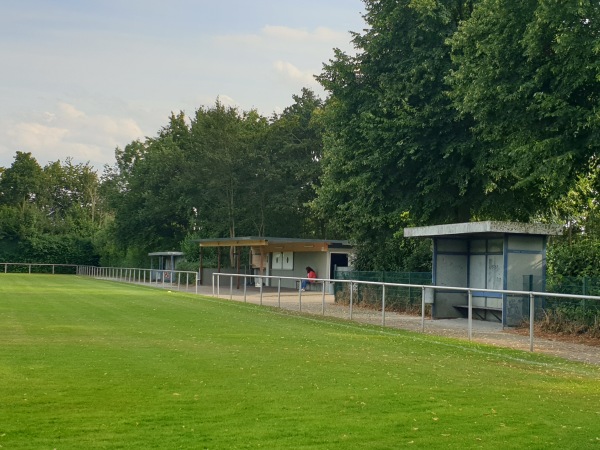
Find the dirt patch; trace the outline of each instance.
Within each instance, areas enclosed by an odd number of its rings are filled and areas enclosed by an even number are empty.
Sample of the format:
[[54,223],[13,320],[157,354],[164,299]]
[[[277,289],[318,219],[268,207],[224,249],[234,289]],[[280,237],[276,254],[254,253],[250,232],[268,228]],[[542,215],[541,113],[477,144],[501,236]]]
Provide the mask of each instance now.
[[[558,333],[554,333],[542,330],[540,326],[534,324],[534,333],[537,338],[553,341],[575,344],[580,344],[595,347],[600,347],[600,338],[588,336],[584,334],[578,335]],[[504,332],[516,334],[523,336],[529,336],[529,325],[520,327],[507,329]]]

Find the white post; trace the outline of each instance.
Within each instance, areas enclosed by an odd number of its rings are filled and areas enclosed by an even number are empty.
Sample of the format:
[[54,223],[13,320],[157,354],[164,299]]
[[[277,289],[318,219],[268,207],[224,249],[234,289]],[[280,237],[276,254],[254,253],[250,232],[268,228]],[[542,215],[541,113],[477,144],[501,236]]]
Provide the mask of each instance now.
[[425,292],[426,290],[424,286],[422,286],[422,300],[421,309],[422,307],[421,316],[421,331],[424,332],[425,330]]
[[535,311],[534,294],[530,292],[530,319],[529,317],[530,323],[530,351],[533,352],[534,350],[534,327]]
[[281,278],[278,278],[278,308],[281,308]]
[[385,327],[385,287],[387,286],[383,285],[382,286],[382,326]]
[[353,314],[353,283],[354,282],[350,281],[350,299],[349,312],[349,316],[350,320],[352,320]]
[[323,281],[322,296],[322,315],[325,315],[325,287],[326,283],[327,282]]
[[468,338],[470,342],[472,338],[472,292],[470,289],[468,292]]

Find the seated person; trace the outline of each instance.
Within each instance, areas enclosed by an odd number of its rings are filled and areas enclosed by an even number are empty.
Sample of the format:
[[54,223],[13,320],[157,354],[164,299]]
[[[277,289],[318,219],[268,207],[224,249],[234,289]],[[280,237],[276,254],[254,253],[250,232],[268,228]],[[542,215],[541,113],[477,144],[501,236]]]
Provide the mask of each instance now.
[[306,268],[308,280],[302,280],[301,287],[302,291],[305,291],[308,285],[312,282],[311,279],[316,279],[317,275],[315,271],[309,266],[306,267]]

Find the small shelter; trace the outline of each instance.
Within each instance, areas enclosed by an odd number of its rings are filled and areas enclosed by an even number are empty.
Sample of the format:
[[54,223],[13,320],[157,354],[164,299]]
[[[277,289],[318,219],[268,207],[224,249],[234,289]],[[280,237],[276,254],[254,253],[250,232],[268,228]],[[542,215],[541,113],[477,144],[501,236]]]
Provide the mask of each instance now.
[[[304,239],[268,237],[238,237],[231,238],[201,239],[197,241],[200,247],[200,284],[204,283],[203,249],[209,247],[218,247],[218,253],[217,271],[221,273],[221,247],[233,248],[235,257],[236,273],[241,273],[240,247],[249,248],[248,273],[245,269],[246,274],[255,275],[254,284],[262,283],[270,286],[270,279],[262,279],[261,276],[306,277],[306,267],[310,265],[316,272],[318,278],[327,279],[333,279],[336,268],[349,266],[353,248],[347,241],[339,240]],[[288,288],[296,288],[295,280],[281,280],[281,287]]]
[[[550,225],[487,221],[483,222],[448,224],[432,226],[404,228],[404,237],[424,237],[433,239],[433,256],[432,273],[433,285],[441,286],[523,291],[531,290],[544,292],[546,271],[546,247],[548,235],[560,235],[563,228],[559,225]],[[505,326],[516,326],[530,313],[528,299],[501,293],[475,292],[473,294],[473,316],[485,320],[499,321]],[[436,290],[434,298],[428,300],[432,303],[432,318],[437,319],[462,317],[467,314],[468,294],[463,291]]]
[[184,253],[176,251],[165,251],[161,252],[153,252],[148,254],[150,257],[151,279],[154,281],[165,281],[169,281],[174,279],[172,272],[176,269],[176,265],[179,260],[183,258]]

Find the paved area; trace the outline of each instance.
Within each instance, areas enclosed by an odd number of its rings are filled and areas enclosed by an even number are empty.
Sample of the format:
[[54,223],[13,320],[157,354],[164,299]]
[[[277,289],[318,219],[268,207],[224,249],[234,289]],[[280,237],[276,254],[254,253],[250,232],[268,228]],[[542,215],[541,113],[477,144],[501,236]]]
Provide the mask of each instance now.
[[[310,314],[323,315],[377,325],[468,340],[468,319],[424,320],[424,330],[421,317],[388,312],[383,315],[381,311],[353,307],[351,311],[349,305],[335,304],[333,296],[318,291],[300,292],[290,289],[283,289],[278,292],[277,288],[266,287],[262,289],[251,287],[236,289],[236,287],[223,286],[213,291],[212,286],[185,287],[154,284],[155,287],[191,292],[227,300],[245,302],[286,309]],[[471,341],[526,351],[530,351],[530,338],[504,329],[500,323],[472,320]],[[595,365],[600,365],[600,347],[540,338],[534,338],[534,351]]]

